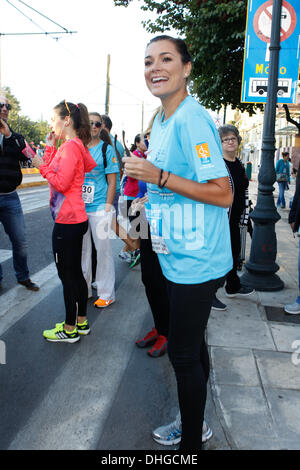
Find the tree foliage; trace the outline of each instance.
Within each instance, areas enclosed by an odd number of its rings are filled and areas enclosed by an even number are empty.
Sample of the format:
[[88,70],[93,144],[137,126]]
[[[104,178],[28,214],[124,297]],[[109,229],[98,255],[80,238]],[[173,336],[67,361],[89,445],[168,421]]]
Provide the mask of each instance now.
[[[246,110],[252,114],[256,108],[262,105],[240,103],[241,94],[242,72],[246,20],[247,0],[164,0],[160,2],[149,0],[137,0],[141,2],[141,10],[157,13],[157,17],[154,21],[147,18],[143,23],[148,32],[156,33],[168,31],[172,29],[176,30],[186,41],[193,58],[193,68],[191,78],[191,91],[205,107],[215,110],[219,109],[223,106],[229,105],[242,111]],[[134,0],[113,0],[116,6],[127,6]]]
[[21,114],[21,107],[19,102],[15,96],[11,92],[9,87],[3,87],[3,93],[7,98],[9,102],[12,106],[9,116],[8,123],[14,131],[20,133],[26,139],[28,143],[34,142],[37,146],[40,142],[45,140],[45,137],[49,131],[49,126],[47,122],[42,120],[38,121],[33,121],[28,117]]

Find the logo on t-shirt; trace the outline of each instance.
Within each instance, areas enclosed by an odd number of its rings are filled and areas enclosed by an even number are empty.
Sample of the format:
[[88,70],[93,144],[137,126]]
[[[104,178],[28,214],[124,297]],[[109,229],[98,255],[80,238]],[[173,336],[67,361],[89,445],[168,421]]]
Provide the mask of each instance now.
[[197,154],[200,159],[201,164],[210,164],[211,162],[210,153],[208,145],[208,143],[204,142],[198,143],[195,147]]

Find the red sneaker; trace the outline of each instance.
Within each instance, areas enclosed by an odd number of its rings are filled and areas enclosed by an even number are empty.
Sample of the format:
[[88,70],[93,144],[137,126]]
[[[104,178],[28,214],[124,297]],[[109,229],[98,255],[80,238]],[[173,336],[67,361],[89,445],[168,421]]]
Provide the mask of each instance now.
[[144,338],[139,339],[136,341],[136,345],[141,348],[145,348],[145,347],[149,346],[155,342],[158,337],[158,333],[156,329],[155,328],[151,328],[153,329],[149,332],[147,334]]
[[164,355],[167,351],[167,339],[165,336],[161,335],[159,335],[154,345],[151,349],[147,351],[148,355],[155,358]]

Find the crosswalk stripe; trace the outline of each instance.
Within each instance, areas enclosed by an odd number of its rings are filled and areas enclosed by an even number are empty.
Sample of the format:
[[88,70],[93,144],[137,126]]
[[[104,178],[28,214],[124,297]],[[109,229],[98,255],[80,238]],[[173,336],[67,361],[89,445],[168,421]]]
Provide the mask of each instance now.
[[31,280],[40,286],[40,290],[36,292],[29,291],[19,284],[1,296],[0,319],[0,336],[2,335],[21,318],[47,296],[55,288],[61,283],[58,277],[55,263],[53,262],[35,274],[31,276]]
[[[93,323],[92,334],[78,342],[77,346],[69,345],[73,353],[65,363],[63,368],[57,367],[57,376],[50,386],[42,399],[30,415],[26,423],[21,427],[9,446],[10,450],[24,449],[29,450],[81,450],[96,449],[122,379],[131,357],[136,337],[139,335],[146,316],[149,312],[148,307],[145,303],[145,295],[143,289],[139,289],[141,281],[139,269],[128,273],[117,290],[117,302],[109,307],[109,312],[98,316]],[[53,347],[58,348],[62,346],[54,342]],[[128,295],[129,291],[133,293],[132,299]]]
[[13,251],[9,250],[0,249],[0,263],[2,263],[11,258],[12,256],[12,252]]

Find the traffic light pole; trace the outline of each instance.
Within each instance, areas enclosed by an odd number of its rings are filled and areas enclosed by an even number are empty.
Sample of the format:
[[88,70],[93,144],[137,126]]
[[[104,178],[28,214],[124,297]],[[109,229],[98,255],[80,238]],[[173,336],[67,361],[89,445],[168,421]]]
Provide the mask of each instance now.
[[277,246],[277,242],[275,230],[275,224],[280,218],[275,206],[273,196],[275,177],[274,159],[275,149],[275,128],[278,76],[278,70],[280,43],[280,32],[282,0],[273,0],[272,23],[270,46],[270,58],[267,100],[265,108],[263,130],[261,164],[258,177],[258,192],[257,203],[254,210],[251,214],[251,218],[254,223],[253,233],[249,260],[245,264],[246,271],[241,277],[241,283],[260,291],[277,291],[283,288],[284,284],[276,273],[280,267],[276,264]]

